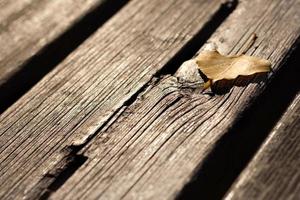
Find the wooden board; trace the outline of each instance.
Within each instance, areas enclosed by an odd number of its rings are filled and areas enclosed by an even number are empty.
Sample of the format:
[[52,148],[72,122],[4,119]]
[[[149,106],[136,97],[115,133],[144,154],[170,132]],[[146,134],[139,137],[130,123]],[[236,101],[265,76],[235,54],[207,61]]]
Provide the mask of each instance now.
[[75,49],[87,38],[124,5],[129,0],[121,0],[114,2],[107,0],[88,0],[83,3],[76,0],[58,1],[43,1],[22,0],[12,1],[2,0],[0,8],[0,44],[2,47],[0,51],[0,113],[2,113],[40,80],[69,54]]
[[[228,131],[242,114],[245,109],[249,107],[266,86],[271,78],[275,75],[289,51],[299,36],[300,24],[298,23],[300,16],[300,5],[298,0],[290,1],[241,1],[234,13],[222,25],[210,39],[216,43],[222,53],[234,53],[241,52],[253,32],[257,33],[258,39],[253,47],[248,52],[248,54],[270,59],[275,73],[269,74],[266,82],[259,76],[249,79],[243,86],[239,84],[223,95],[210,96],[199,91],[182,85],[176,77],[169,76],[158,82],[151,84],[137,99],[134,103],[124,110],[120,117],[107,128],[99,132],[95,138],[79,153],[89,158],[56,192],[52,194],[51,199],[168,199],[174,199],[186,183],[192,179],[195,173],[205,161],[206,157],[214,147],[219,139]],[[189,69],[181,70],[177,76],[183,77],[182,70],[188,73]],[[194,75],[186,78],[187,80],[194,79]]]
[[18,0],[14,1],[4,0],[0,4],[0,74],[0,86],[4,83],[16,73],[21,70],[22,66],[32,57],[36,55],[39,51],[52,42],[75,23],[82,17],[98,6],[102,4],[105,0],[96,1],[92,0],[81,2],[75,0],[55,1],[47,1],[43,0],[39,1],[31,0]]
[[300,180],[299,182],[300,174],[299,170],[300,162],[300,112],[300,94],[298,94],[285,113],[266,140],[256,155],[240,176],[227,194],[225,199],[256,199],[299,199],[300,195]]
[[16,103],[0,116],[0,199],[7,199],[38,198],[34,195],[40,195],[55,178],[57,173],[65,168],[63,161],[68,160],[69,153],[67,146],[83,144],[87,138],[96,133],[99,128],[135,94],[189,41],[195,36],[220,7],[222,1],[207,1],[181,0],[169,1],[154,0],[150,3],[146,0],[133,0],[105,24],[92,36],[50,73]]

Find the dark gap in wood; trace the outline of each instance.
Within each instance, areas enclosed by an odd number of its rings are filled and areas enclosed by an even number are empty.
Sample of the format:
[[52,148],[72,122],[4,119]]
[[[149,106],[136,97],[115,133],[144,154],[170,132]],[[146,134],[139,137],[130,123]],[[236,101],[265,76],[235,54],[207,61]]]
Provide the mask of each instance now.
[[42,177],[40,181],[35,185],[29,193],[27,199],[34,199],[45,200],[49,198],[51,194],[57,190],[77,171],[86,161],[89,158],[79,153],[85,146],[89,144],[91,140],[101,132],[111,121],[115,120],[116,116],[121,114],[124,107],[120,107],[113,115],[109,117],[99,129],[93,134],[88,137],[82,144],[76,145],[72,145],[68,146],[61,151],[65,155],[63,159],[58,162],[53,168],[54,169],[49,170],[47,174]]
[[47,199],[49,198],[50,194],[54,192],[58,189],[65,183],[68,178],[72,176],[77,169],[84,164],[87,159],[88,158],[82,155],[76,155],[71,158],[68,159],[71,159],[66,166],[58,175],[53,178],[55,178],[54,180],[41,195],[38,199],[42,200]]
[[267,87],[256,99],[250,107],[246,109],[242,116],[234,124],[229,131],[218,142],[211,153],[207,157],[204,163],[198,168],[192,181],[186,185],[179,195],[177,199],[221,199],[226,193],[235,180],[251,160],[255,154],[285,111],[300,89],[300,81],[298,76],[300,72],[300,47],[299,45],[300,39],[298,39],[293,48],[290,55],[286,57],[282,63],[283,66],[277,71]]
[[177,52],[175,56],[171,59],[169,61],[161,70],[157,72],[155,76],[159,77],[161,75],[165,75],[169,74],[174,75],[175,73],[183,62],[187,60],[192,58],[198,51],[200,47],[204,45],[211,36],[222,23],[233,11],[237,6],[238,2],[238,0],[231,0],[233,1],[228,1],[222,4],[215,14],[212,17],[195,36],[182,47],[180,51]]
[[1,101],[0,108],[0,113],[4,112],[9,107],[56,66],[66,57],[72,52],[92,34],[111,17],[125,5],[130,0],[125,0],[115,1],[107,0],[84,16],[64,33],[48,45],[43,48],[39,53],[35,55],[13,76],[2,85],[0,87],[0,97]]
[[77,169],[85,163],[88,158],[82,155],[78,155],[78,148],[76,147],[72,147],[72,146],[65,149],[64,153],[66,153],[66,156],[50,171],[41,179],[29,193],[27,196],[27,199],[37,199],[41,200],[48,199],[50,195],[62,186],[68,179],[70,177],[74,174]]
[[122,105],[127,107],[133,104],[141,95],[142,94],[150,87],[151,87],[157,84],[163,77],[164,76],[161,76],[158,78],[154,76],[148,83],[144,85],[132,96],[126,101]]

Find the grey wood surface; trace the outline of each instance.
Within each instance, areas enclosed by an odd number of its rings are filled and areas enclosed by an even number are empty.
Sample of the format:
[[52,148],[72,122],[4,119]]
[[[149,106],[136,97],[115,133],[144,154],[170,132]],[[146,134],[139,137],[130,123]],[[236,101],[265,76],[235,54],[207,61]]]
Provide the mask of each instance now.
[[28,60],[34,56],[47,45],[52,42],[69,28],[82,17],[106,0],[101,0],[97,1],[93,0],[80,1],[74,0],[54,1],[36,0],[2,0],[0,3],[0,80],[0,86],[4,83],[16,73],[21,70]]
[[[158,82],[150,84],[144,93],[140,95],[135,102],[124,110],[120,117],[107,128],[100,131],[94,139],[80,153],[89,158],[56,192],[51,195],[51,199],[174,199],[186,183],[192,179],[196,171],[201,165],[220,137],[228,131],[242,114],[244,110],[252,104],[281,66],[285,56],[287,55],[299,36],[300,26],[300,4],[299,0],[287,1],[276,1],[270,0],[264,1],[253,0],[249,1],[242,1],[231,15],[219,28],[209,41],[216,43],[221,52],[227,54],[233,54],[241,52],[254,31],[259,38],[251,49],[246,53],[268,59],[272,62],[274,73],[270,73],[266,80],[259,76],[246,80],[247,84],[243,86],[238,84],[225,94],[212,96],[200,93],[198,89],[193,90],[184,83],[180,83],[176,77],[168,76]],[[195,80],[195,73],[189,73],[189,69],[195,72],[191,65],[188,69],[181,69],[176,75],[187,80]]]
[[251,199],[255,200],[264,199],[283,199],[287,200],[298,199],[300,198],[300,121],[300,94],[298,94],[285,113],[274,128],[260,149],[229,191],[225,198],[226,200],[235,199]]
[[[220,7],[222,1],[207,1],[181,0],[168,1],[154,0],[150,3],[146,0],[132,0],[122,10],[113,17],[35,86],[0,116],[0,199],[15,199],[32,198],[50,184],[56,176],[49,172],[62,170],[64,166],[60,164],[68,155],[66,148],[71,145],[80,145],[90,136],[94,134],[119,109],[135,94],[197,33]],[[65,10],[69,2],[71,8],[79,4],[72,4],[73,1],[48,1],[41,1],[42,6],[52,6],[56,13],[64,14],[58,18],[54,18],[54,24],[64,16],[70,16],[71,10]],[[47,38],[42,34],[34,45],[40,46]],[[41,12],[38,18],[49,21],[45,15],[51,18],[49,13]],[[88,1],[87,5],[92,5],[94,1]],[[74,10],[84,10],[83,6]],[[30,29],[31,21],[25,30]],[[49,27],[54,26],[51,22]]]

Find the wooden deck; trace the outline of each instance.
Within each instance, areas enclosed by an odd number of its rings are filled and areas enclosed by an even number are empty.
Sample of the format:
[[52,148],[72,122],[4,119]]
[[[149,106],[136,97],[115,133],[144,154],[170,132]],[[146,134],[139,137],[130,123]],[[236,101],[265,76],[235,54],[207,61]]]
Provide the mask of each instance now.
[[[223,199],[300,199],[300,104],[299,100],[300,30],[300,0],[281,1],[277,0],[213,0],[130,0],[66,1],[2,0],[0,6],[0,130],[0,199]],[[182,64],[205,48],[206,43],[214,43],[221,53],[233,55],[243,52],[254,32],[258,39],[245,53],[270,60],[272,64],[272,72],[266,75],[257,75],[228,82],[226,89],[216,86],[212,92],[201,93],[203,80],[195,66]]]

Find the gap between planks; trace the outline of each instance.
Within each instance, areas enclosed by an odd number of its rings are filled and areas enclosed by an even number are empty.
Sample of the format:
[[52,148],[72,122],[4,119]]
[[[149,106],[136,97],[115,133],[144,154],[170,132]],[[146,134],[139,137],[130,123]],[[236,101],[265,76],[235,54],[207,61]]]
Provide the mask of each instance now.
[[233,185],[224,199],[228,200],[233,199],[247,199],[251,200],[270,199],[286,199],[290,200],[295,199],[299,199],[300,195],[299,167],[300,163],[300,114],[300,94],[298,89],[298,93],[282,117],[278,122],[258,152]]
[[0,114],[25,93],[45,75],[50,71],[74,50],[127,2],[127,0],[122,0],[115,2],[109,0],[89,1],[84,1],[84,3],[77,3],[72,0],[63,1],[58,3],[53,1],[29,1],[20,0],[12,1],[7,5],[0,8],[2,28],[0,32],[0,45],[4,47],[0,53]]

